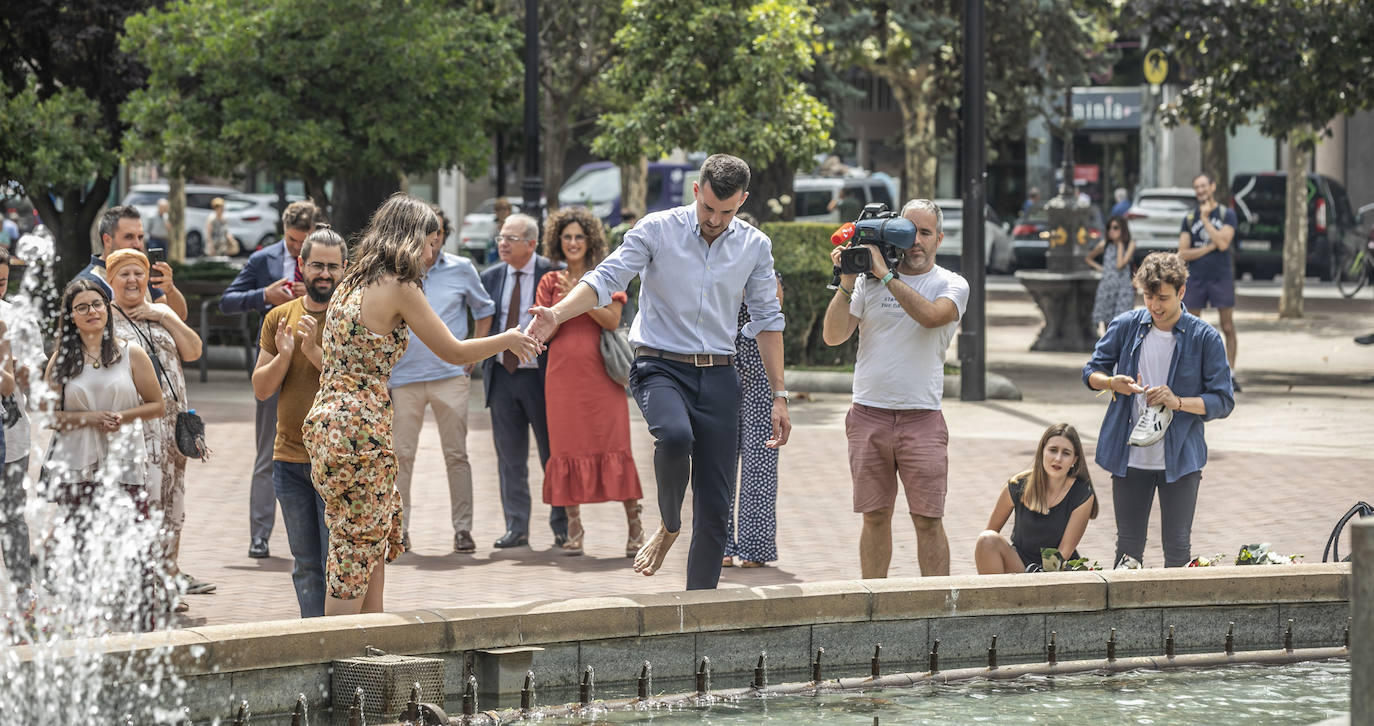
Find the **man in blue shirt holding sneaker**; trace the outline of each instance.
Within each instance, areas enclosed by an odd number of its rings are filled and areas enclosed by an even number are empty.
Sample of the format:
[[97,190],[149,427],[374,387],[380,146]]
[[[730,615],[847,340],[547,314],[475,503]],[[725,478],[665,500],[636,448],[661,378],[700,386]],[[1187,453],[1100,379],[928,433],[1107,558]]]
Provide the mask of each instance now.
[[1150,512],[1156,489],[1160,498],[1162,542],[1166,567],[1185,566],[1191,559],[1191,529],[1201,475],[1207,456],[1203,422],[1228,416],[1234,406],[1231,373],[1222,339],[1215,329],[1187,311],[1183,303],[1188,279],[1187,265],[1175,253],[1153,253],[1144,260],[1133,278],[1147,307],[1123,313],[1111,322],[1082,373],[1083,382],[1095,391],[1112,391],[1112,400],[1103,421],[1096,450],[1096,462],[1111,474],[1117,533],[1115,561],[1119,566],[1126,556],[1142,563]]

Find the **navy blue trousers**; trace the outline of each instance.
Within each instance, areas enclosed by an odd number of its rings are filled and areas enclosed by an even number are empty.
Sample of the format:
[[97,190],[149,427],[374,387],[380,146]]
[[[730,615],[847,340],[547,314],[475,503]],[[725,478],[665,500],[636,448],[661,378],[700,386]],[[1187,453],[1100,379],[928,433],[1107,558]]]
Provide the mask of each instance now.
[[670,531],[681,531],[681,508],[689,483],[693,492],[694,511],[687,569],[687,590],[716,588],[719,580],[737,463],[740,383],[734,366],[696,367],[687,363],[642,357],[635,360],[630,373],[631,389],[655,440],[654,464],[660,511],[664,527]]

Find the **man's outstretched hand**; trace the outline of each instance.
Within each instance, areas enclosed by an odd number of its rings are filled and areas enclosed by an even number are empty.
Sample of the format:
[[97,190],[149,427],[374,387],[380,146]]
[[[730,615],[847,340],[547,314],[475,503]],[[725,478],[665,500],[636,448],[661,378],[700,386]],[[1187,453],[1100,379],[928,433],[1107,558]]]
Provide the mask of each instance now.
[[542,343],[547,343],[558,329],[559,325],[551,307],[534,306],[527,311],[533,316],[524,332]]

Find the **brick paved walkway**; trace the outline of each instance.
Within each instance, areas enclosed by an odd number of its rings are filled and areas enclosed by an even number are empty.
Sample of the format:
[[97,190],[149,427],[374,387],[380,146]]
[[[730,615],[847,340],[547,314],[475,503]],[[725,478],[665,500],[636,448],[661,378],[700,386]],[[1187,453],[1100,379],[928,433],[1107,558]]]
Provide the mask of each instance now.
[[[1204,474],[1193,538],[1195,554],[1235,553],[1241,544],[1268,540],[1281,553],[1301,553],[1316,562],[1334,521],[1357,499],[1374,501],[1367,456],[1374,434],[1374,386],[1364,381],[1374,370],[1374,349],[1354,347],[1349,338],[1374,328],[1367,314],[1323,313],[1295,322],[1280,322],[1268,311],[1239,311],[1243,392],[1232,418],[1207,425],[1211,457]],[[623,553],[626,531],[619,504],[585,506],[586,556],[569,558],[551,550],[550,532],[536,527],[531,548],[497,551],[490,545],[503,531],[488,415],[474,391],[469,442],[474,471],[477,554],[454,555],[440,448],[431,419],[422,435],[414,482],[415,520],[410,528],[415,549],[387,568],[388,610],[679,589],[683,586],[687,536],[673,550],[661,574],[649,579],[632,572]],[[1042,429],[1063,419],[1077,425],[1091,448],[1106,404],[1080,384],[1078,372],[1087,355],[1027,353],[1039,323],[1034,307],[1025,299],[989,302],[989,368],[1011,378],[1025,393],[1022,402],[945,403],[950,432],[950,487],[946,520],[954,574],[973,573],[972,546],[1006,477],[1026,467]],[[247,475],[252,457],[252,397],[243,373],[217,370],[208,384],[192,383],[190,398],[208,422],[215,459],[188,468],[187,527],[182,550],[182,569],[219,586],[215,594],[191,597],[187,623],[231,623],[296,617],[288,546],[280,520],[271,540],[271,559],[247,559]],[[860,518],[852,512],[842,423],[848,396],[815,395],[793,406],[794,433],[782,456],[778,540],[781,560],[767,569],[725,569],[722,587],[856,578]],[[1093,467],[1103,514],[1089,526],[1081,551],[1091,558],[1111,559],[1114,537],[1109,476]],[[657,526],[650,437],[632,404],[634,452],[646,493],[646,526]],[[918,576],[912,530],[898,522],[891,576]],[[1161,562],[1156,511],[1146,564]],[[538,462],[532,462],[536,523],[548,513],[539,500]],[[1368,303],[1350,308],[1363,313]]]

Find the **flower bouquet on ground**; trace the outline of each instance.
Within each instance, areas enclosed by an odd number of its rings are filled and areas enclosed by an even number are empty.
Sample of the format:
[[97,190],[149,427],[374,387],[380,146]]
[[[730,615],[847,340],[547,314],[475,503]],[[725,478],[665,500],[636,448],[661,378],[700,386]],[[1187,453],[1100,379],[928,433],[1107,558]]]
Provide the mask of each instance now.
[[1081,571],[1100,570],[1104,569],[1100,563],[1093,561],[1090,566],[1087,558],[1065,559],[1057,548],[1047,547],[1041,549],[1042,557],[1042,569],[1047,572],[1064,571]]
[[1304,557],[1298,554],[1285,556],[1272,551],[1270,543],[1262,543],[1258,544],[1251,544],[1242,546],[1235,560],[1235,565],[1280,565],[1295,564]]

